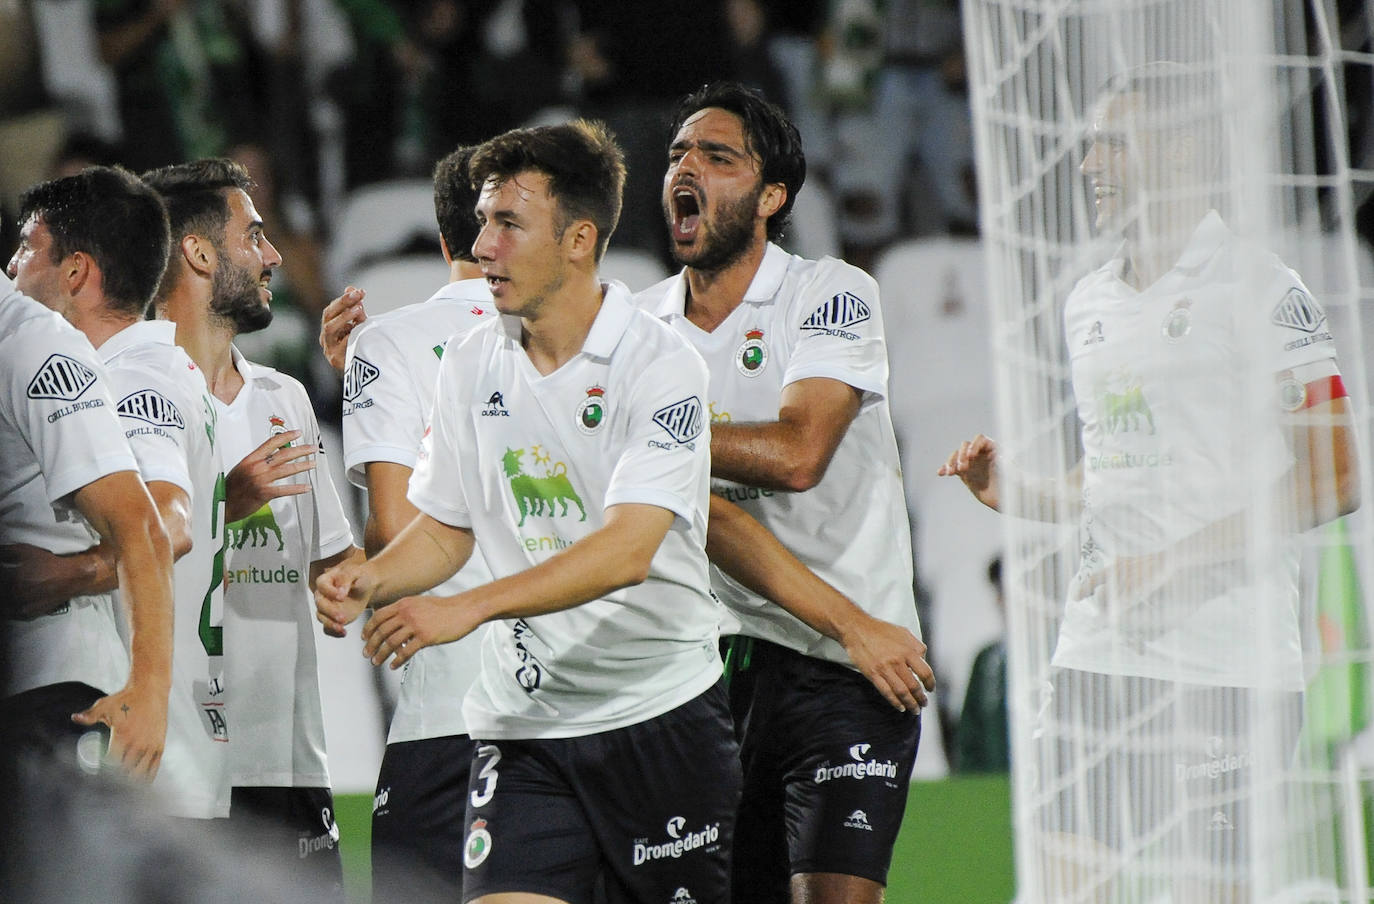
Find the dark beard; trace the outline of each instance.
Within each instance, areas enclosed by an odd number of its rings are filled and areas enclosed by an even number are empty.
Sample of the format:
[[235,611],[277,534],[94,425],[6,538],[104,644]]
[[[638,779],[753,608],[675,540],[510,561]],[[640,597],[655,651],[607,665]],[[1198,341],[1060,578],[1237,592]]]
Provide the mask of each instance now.
[[272,309],[260,300],[258,277],[246,268],[241,268],[221,259],[221,264],[216,269],[212,279],[210,309],[212,315],[229,323],[236,336],[263,330],[271,323],[273,316]]
[[[725,269],[743,256],[749,249],[754,233],[754,216],[762,188],[757,191],[721,206],[718,210],[708,235],[694,254],[683,254],[676,243],[671,243],[674,260],[680,264],[701,272],[715,272]],[[667,213],[670,225],[672,221],[672,211],[668,208]]]

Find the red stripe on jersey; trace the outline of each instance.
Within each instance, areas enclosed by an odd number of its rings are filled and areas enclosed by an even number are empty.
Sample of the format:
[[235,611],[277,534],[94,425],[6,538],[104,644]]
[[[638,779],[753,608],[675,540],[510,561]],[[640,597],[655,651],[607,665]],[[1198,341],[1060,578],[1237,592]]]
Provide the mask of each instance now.
[[1306,397],[1302,407],[1309,408],[1340,398],[1344,398],[1348,395],[1341,376],[1337,374],[1305,384]]

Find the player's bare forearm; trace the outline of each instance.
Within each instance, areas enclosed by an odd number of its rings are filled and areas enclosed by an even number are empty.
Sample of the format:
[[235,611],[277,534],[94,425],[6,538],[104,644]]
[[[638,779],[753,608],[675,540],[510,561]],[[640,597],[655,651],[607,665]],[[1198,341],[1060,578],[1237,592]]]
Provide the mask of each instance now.
[[972,439],[961,443],[937,470],[937,475],[958,477],[977,500],[993,510],[1031,519],[1053,523],[1076,520],[1082,512],[1082,462],[1078,463],[1068,474],[1058,478],[1032,478],[1017,472],[1001,459],[996,441],[980,433]]
[[72,554],[58,555],[28,543],[0,547],[0,588],[11,607],[4,615],[15,618],[33,618],[51,613],[76,596],[107,592],[117,587],[116,562],[112,548],[107,544],[100,544],[88,550]]
[[1359,473],[1358,452],[1352,408],[1348,397],[1341,397],[1289,416],[1290,443],[1294,457],[1290,488],[1295,502],[1294,519],[1298,530],[1306,530],[1355,511],[1361,503],[1362,491]]
[[394,656],[391,667],[399,667],[421,647],[458,640],[486,621],[534,616],[565,610],[642,582],[648,575],[651,561],[676,516],[670,511],[652,505],[622,504],[608,507],[604,526],[536,566],[452,597],[410,597],[377,612],[364,629],[365,651],[377,665]]
[[716,423],[712,425],[712,477],[761,488],[798,492],[812,488],[823,478],[836,450],[861,406],[862,392],[840,381],[823,378],[808,378],[784,387],[777,420],[745,423]]
[[369,511],[364,531],[364,546],[368,555],[376,555],[404,529],[420,512],[406,497],[412,468],[394,462],[368,462],[365,467]]
[[772,533],[739,506],[712,495],[706,552],[713,562],[735,580],[784,609],[812,629],[844,645],[853,663],[897,709],[920,709],[927,701],[925,691],[934,689],[934,676],[924,659],[925,645],[906,629],[873,618],[813,572],[780,543]]
[[409,524],[376,556],[367,560],[361,567],[376,584],[369,604],[375,607],[384,606],[401,598],[424,592],[449,578],[465,564],[475,548],[475,542],[471,530],[447,525],[422,512]]

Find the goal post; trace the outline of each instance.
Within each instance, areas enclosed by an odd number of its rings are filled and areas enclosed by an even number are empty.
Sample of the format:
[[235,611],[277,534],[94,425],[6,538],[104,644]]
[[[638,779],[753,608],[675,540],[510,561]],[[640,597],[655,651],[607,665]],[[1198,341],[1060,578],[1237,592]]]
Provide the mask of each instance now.
[[1374,178],[1349,160],[1345,107],[1347,74],[1374,61],[1347,48],[1334,3],[1322,0],[963,0],[964,18],[997,387],[996,455],[1004,529],[1017,878],[1021,902],[1370,902],[1368,803],[1374,770],[1360,752],[1374,694],[1367,590],[1374,582],[1370,467],[1365,309],[1374,299],[1374,266],[1355,234],[1354,188]]

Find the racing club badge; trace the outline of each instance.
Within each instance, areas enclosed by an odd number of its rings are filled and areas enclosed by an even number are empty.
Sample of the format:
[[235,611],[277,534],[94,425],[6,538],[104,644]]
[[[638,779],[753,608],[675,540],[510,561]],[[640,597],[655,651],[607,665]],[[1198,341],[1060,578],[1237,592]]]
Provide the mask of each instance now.
[[604,388],[594,385],[586,390],[586,397],[577,408],[576,417],[576,423],[579,430],[585,434],[595,434],[605,420]]
[[736,367],[745,377],[756,377],[765,370],[768,360],[768,350],[763,340],[764,334],[762,330],[755,328],[747,331],[744,340],[736,356]]

